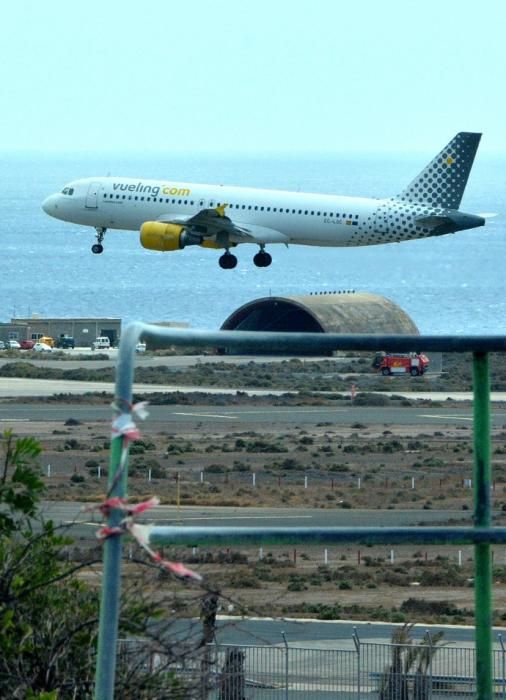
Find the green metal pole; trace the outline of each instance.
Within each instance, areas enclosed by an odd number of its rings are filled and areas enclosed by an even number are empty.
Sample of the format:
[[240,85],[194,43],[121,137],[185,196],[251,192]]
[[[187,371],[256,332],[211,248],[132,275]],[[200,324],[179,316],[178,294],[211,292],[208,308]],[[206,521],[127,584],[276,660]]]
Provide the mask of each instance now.
[[[112,700],[114,696],[117,640],[121,589],[121,572],[122,538],[118,536],[106,538],[104,544],[103,573],[102,582],[95,684],[95,700]],[[115,484],[115,478],[119,468],[123,445],[123,436],[118,436],[111,441],[110,461],[108,482],[111,496],[124,497],[126,493],[127,474],[125,469],[119,480]],[[121,511],[113,509],[108,519],[108,526],[113,527],[118,526],[123,516]]]
[[[490,452],[490,385],[488,352],[473,352],[474,424],[474,523],[476,528],[487,528],[491,526],[491,475]],[[490,544],[475,544],[475,615],[477,700],[489,700],[493,697],[492,640],[492,569]]]

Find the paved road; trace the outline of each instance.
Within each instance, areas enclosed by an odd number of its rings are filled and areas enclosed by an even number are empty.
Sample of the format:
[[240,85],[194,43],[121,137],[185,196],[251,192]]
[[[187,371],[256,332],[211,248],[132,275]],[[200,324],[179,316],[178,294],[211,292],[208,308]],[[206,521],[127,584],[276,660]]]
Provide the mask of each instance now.
[[[192,506],[175,507],[163,505],[151,510],[144,520],[159,525],[176,525],[250,527],[271,527],[282,526],[287,527],[374,526],[381,527],[431,525],[448,522],[450,519],[466,521],[462,524],[471,524],[471,515],[461,510],[369,510],[362,509],[342,510],[337,509],[275,508]],[[101,519],[100,515],[85,511],[85,503],[64,501],[52,502],[44,502],[43,511],[45,516],[59,524],[72,525],[72,534],[77,537],[87,537],[93,535]]]
[[[184,426],[194,426],[198,424],[203,426],[226,425],[232,428],[239,426],[243,429],[250,424],[257,427],[278,424],[315,425],[319,423],[327,423],[337,425],[351,425],[355,423],[385,425],[413,425],[426,426],[447,425],[472,426],[472,408],[370,407],[306,407],[260,406],[236,407],[176,405],[158,406],[149,406],[149,417],[145,424],[146,428],[169,424]],[[62,422],[71,417],[84,421],[110,421],[112,412],[108,405],[65,404],[34,404],[0,403],[0,421],[4,426],[22,421],[49,421]],[[506,427],[506,409],[493,409],[492,422],[494,427]]]
[[[289,644],[313,648],[325,648],[354,649],[352,635],[355,627],[361,641],[387,642],[391,640],[392,630],[399,625],[383,623],[351,621],[277,620],[268,618],[248,619],[226,616],[220,616],[218,638],[218,643],[239,644],[283,644],[282,632],[284,632]],[[421,639],[428,628],[433,635],[439,630],[445,630],[445,641],[468,645],[474,643],[475,633],[474,627],[454,626],[445,626],[421,624],[415,627],[413,631],[414,638]],[[497,634],[505,635],[505,628],[493,628],[493,642],[498,643]],[[181,621],[181,629],[189,623]]]

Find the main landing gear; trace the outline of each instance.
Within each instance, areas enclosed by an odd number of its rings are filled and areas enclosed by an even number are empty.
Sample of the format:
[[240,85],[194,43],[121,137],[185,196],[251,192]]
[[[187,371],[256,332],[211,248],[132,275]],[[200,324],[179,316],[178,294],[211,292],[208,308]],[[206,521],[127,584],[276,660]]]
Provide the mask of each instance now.
[[232,254],[227,250],[219,259],[219,264],[222,269],[232,269],[236,267],[238,262],[236,256]]
[[96,227],[96,234],[97,244],[92,245],[91,249],[94,254],[101,254],[104,249],[102,243],[105,234],[107,229],[103,227]]
[[266,252],[262,247],[261,250],[254,256],[253,260],[254,264],[258,267],[267,267],[272,263],[272,258],[270,254]]
[[[219,259],[219,264],[222,269],[234,269],[237,265],[237,257],[227,250]],[[253,261],[257,267],[268,267],[272,262],[272,256],[261,247],[260,251],[254,256]]]

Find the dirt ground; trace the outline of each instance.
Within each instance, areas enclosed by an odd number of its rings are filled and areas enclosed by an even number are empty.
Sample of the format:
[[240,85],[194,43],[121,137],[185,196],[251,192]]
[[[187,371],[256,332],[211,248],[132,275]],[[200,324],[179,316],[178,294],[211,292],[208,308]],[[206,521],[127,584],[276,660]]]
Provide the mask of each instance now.
[[[132,499],[157,494],[165,505],[177,503],[176,474],[180,476],[180,505],[275,506],[293,508],[357,509],[431,509],[469,512],[469,524],[473,508],[472,491],[465,482],[472,478],[471,430],[467,427],[437,429],[400,426],[370,426],[356,424],[347,428],[321,424],[291,431],[273,424],[269,432],[213,430],[173,432],[146,427],[141,440],[131,444],[129,489]],[[260,549],[175,551],[169,556],[187,561],[205,576],[206,585],[222,590],[224,611],[260,615],[303,616],[326,619],[343,618],[456,623],[473,622],[473,552],[472,547],[350,546],[325,550],[320,546],[294,548],[276,547]],[[110,425],[104,422],[75,423],[16,423],[16,435],[30,434],[39,439],[44,449],[41,465],[50,500],[98,501],[105,495]],[[493,500],[496,524],[503,524],[506,513],[505,434],[497,430],[493,436]],[[506,618],[506,548],[496,547],[494,553],[495,624],[501,624]],[[169,580],[164,585],[179,586]]]

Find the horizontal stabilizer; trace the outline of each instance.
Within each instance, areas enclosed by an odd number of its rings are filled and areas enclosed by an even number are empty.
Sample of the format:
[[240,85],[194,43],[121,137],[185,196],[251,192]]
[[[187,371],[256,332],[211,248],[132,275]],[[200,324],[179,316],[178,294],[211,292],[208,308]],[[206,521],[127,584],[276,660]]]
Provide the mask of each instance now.
[[457,211],[451,211],[446,215],[432,215],[415,217],[416,225],[430,229],[433,234],[438,235],[479,227],[485,225],[485,219],[479,216]]

